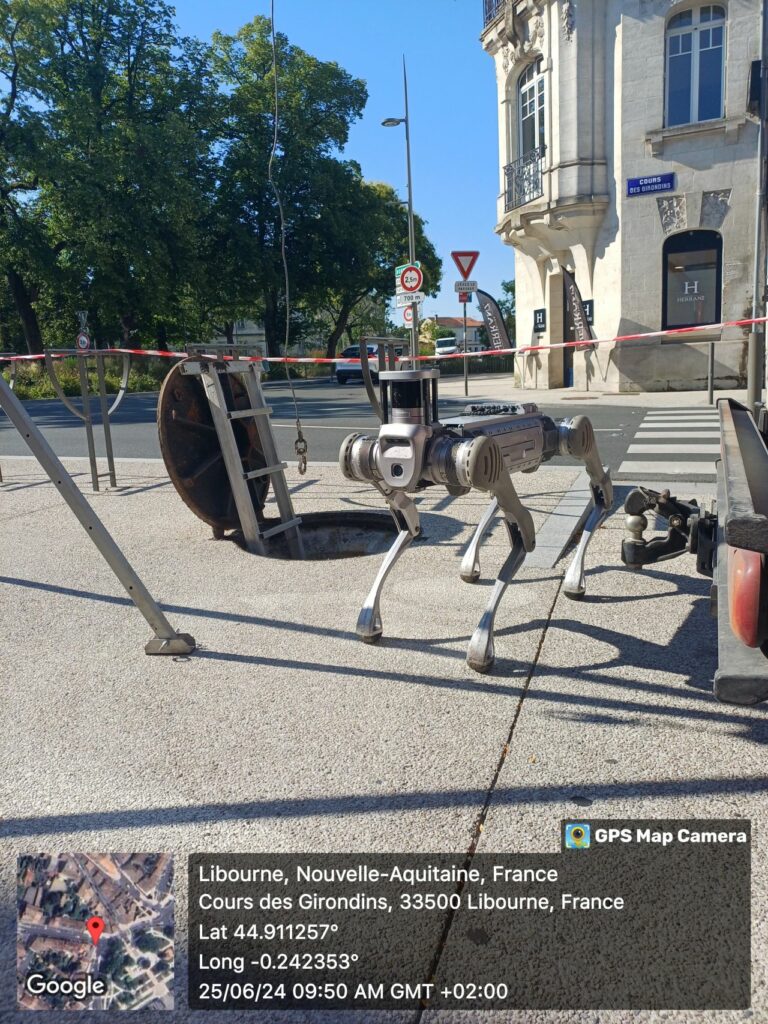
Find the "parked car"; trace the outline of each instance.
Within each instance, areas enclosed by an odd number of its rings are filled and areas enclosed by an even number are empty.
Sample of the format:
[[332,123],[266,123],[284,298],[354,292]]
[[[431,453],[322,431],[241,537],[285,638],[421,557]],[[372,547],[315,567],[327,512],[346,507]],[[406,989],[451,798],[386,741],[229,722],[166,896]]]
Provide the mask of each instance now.
[[[343,385],[352,380],[362,380],[362,369],[360,363],[340,361],[336,363],[335,377],[338,384]],[[378,375],[378,350],[376,345],[368,345],[367,348],[372,380],[377,383]],[[342,350],[341,359],[360,359],[360,348],[357,344]]]
[[448,355],[457,353],[462,350],[456,336],[450,336],[448,337],[438,338],[435,342],[435,355]]

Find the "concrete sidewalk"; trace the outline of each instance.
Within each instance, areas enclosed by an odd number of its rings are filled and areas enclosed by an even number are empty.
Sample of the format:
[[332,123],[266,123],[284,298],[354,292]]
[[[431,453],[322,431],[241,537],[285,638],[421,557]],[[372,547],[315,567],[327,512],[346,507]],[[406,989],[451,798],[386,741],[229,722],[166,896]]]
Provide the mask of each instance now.
[[[588,557],[587,599],[573,604],[561,592],[563,561],[551,570],[524,569],[505,597],[497,619],[497,664],[492,676],[478,676],[465,665],[465,651],[507,547],[505,531],[497,527],[482,550],[482,582],[472,587],[458,580],[459,557],[487,503],[479,493],[452,501],[437,487],[419,499],[425,536],[401,559],[388,582],[382,606],[385,639],[376,647],[359,643],[353,630],[381,556],[296,563],[248,555],[232,543],[212,540],[209,529],[184,507],[158,462],[117,462],[121,490],[90,495],[84,463],[71,463],[86,494],[176,628],[193,633],[201,649],[188,659],[147,658],[142,651],[150,631],[34,461],[14,460],[12,480],[0,487],[0,604],[4,626],[0,652],[6,671],[0,768],[0,932],[6,952],[0,1006],[13,1006],[14,862],[18,853],[48,850],[171,850],[177,855],[177,1019],[227,1022],[254,1019],[238,1012],[195,1014],[185,1011],[186,855],[195,851],[464,851],[478,838],[480,851],[558,851],[563,817],[750,817],[753,822],[753,1019],[768,1019],[768,943],[765,845],[768,707],[732,708],[716,703],[710,689],[716,662],[716,634],[708,613],[708,581],[695,575],[693,560],[685,557],[634,576],[619,563],[623,515],[616,512],[597,536]],[[312,467],[305,479],[288,470],[298,512],[382,508],[373,488],[347,484],[333,466]],[[540,528],[580,472],[577,465],[514,478]],[[490,1014],[496,1021],[701,1020],[702,1013],[581,1012]],[[427,1013],[423,1021],[489,1021],[489,1013]],[[262,1014],[258,1020],[333,1021],[338,1014]],[[349,1020],[413,1020],[409,1015],[354,1013]],[[743,1021],[744,1013],[710,1013],[706,1020]],[[710,497],[704,484],[684,496]],[[19,1022],[21,1015],[5,1009],[0,1019]]]
[[[707,390],[687,391],[669,391],[626,393],[591,391],[581,391],[574,388],[542,389],[514,388],[511,377],[499,374],[470,375],[468,384],[469,392],[468,401],[483,400],[517,402],[533,402],[541,406],[580,404],[586,402],[593,402],[602,406],[618,406],[643,409],[659,409],[664,410],[710,408]],[[462,376],[449,376],[440,378],[440,393],[443,398],[464,398],[464,382]],[[714,400],[729,397],[746,404],[747,393],[746,389],[714,391]]]

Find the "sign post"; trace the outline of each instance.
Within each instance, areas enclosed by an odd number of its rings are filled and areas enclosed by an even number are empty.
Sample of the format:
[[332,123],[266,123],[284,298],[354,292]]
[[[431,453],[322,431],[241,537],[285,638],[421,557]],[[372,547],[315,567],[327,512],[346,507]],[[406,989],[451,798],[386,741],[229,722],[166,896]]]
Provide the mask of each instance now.
[[[396,287],[396,308],[404,308],[404,321],[411,329],[411,354],[413,358],[413,368],[417,366],[415,359],[418,355],[418,305],[424,301],[425,295],[420,290],[424,282],[424,277],[421,267],[420,261],[414,260],[412,250],[409,262],[396,267],[395,271]],[[405,316],[406,310],[410,316]]]
[[80,324],[79,330],[76,339],[76,347],[79,352],[87,352],[90,348],[91,340],[88,332],[87,321],[88,315],[87,311],[77,311],[77,316],[79,320]]
[[468,365],[467,342],[467,310],[466,293],[461,293],[464,299],[463,306],[463,343],[464,357],[463,361],[464,377],[464,391],[465,397],[468,396]]
[[477,282],[467,280],[472,272],[479,256],[479,251],[459,251],[451,251],[452,258],[462,278],[461,282],[457,282],[455,286],[459,299],[463,306],[463,359],[464,381],[464,395],[468,397],[468,364],[467,341],[467,303],[472,292],[477,291]]

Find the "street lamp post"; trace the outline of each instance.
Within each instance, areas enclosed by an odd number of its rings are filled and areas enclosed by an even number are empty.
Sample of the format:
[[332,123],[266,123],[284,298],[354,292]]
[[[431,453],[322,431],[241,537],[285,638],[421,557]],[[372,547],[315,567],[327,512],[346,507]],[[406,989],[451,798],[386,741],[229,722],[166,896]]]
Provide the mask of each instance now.
[[[413,263],[416,257],[415,248],[415,238],[410,143],[410,129],[406,64],[403,56],[403,76],[405,116],[401,118],[387,118],[381,123],[385,127],[394,127],[404,124],[405,130],[407,174],[408,216],[409,263]],[[418,304],[414,302],[410,306],[412,313],[411,338],[410,348],[415,367],[415,361],[419,354],[418,333]]]

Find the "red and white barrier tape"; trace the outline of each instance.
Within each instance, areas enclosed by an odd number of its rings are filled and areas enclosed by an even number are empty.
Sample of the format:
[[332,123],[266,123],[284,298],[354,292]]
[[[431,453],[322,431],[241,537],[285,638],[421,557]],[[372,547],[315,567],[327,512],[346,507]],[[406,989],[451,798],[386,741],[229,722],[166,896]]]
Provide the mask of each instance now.
[[[768,322],[768,316],[689,327],[625,335],[587,341],[572,341],[534,346],[530,345],[503,349],[489,349],[466,354],[474,358],[487,356],[522,355],[543,351],[568,348],[587,349],[597,346],[632,341],[716,331],[728,327],[740,327]],[[254,362],[320,365],[342,363],[360,364],[360,358],[342,357],[279,357],[257,356],[223,356],[211,353],[199,355],[203,358],[233,360]],[[187,353],[164,350],[112,348],[81,352],[77,350],[67,351],[58,350],[47,354],[56,359],[90,355],[97,351],[102,355],[127,355],[181,359],[187,358]],[[0,355],[0,363],[8,362],[37,361],[45,358],[45,354],[19,355]],[[440,361],[465,358],[463,351],[444,355],[426,355],[415,357],[419,361]],[[717,344],[739,343],[743,339],[716,339]],[[398,361],[410,361],[412,357],[405,355],[398,357]]]

